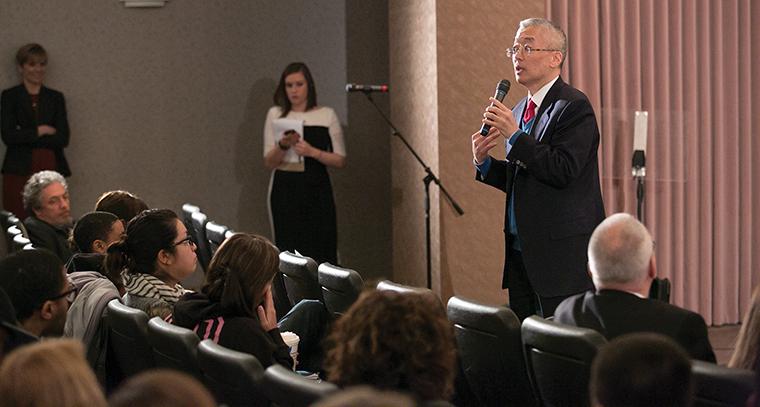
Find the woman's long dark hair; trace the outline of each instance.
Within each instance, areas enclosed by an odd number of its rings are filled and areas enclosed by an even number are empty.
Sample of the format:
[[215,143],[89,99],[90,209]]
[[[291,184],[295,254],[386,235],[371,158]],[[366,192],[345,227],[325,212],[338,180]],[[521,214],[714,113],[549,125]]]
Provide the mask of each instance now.
[[139,273],[152,275],[155,271],[155,264],[158,254],[162,249],[174,253],[172,245],[177,234],[176,221],[179,217],[172,210],[166,209],[145,210],[132,219],[127,226],[125,236],[118,242],[111,244],[108,249],[105,264],[106,271],[111,278],[121,280],[120,272],[126,268],[131,275]]
[[223,242],[215,253],[209,265],[205,280],[200,289],[211,301],[220,303],[225,311],[244,316],[253,317],[257,315],[256,308],[264,299],[264,290],[279,269],[279,251],[270,241],[263,237],[251,234],[237,233]]
[[295,62],[288,65],[283,72],[273,98],[274,104],[282,108],[282,113],[280,117],[284,117],[292,110],[292,105],[287,95],[285,84],[285,78],[291,74],[299,72],[303,74],[307,84],[308,93],[307,96],[307,110],[317,106],[317,98],[315,86],[312,76],[308,68],[304,63],[299,62]]

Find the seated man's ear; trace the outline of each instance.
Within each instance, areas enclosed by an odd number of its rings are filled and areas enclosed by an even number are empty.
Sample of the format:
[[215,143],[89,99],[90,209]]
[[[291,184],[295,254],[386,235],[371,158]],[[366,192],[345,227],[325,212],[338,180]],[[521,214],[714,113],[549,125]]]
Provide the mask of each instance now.
[[53,301],[47,300],[43,305],[40,312],[41,317],[45,320],[49,320],[53,318],[55,315],[55,308],[54,310],[55,305]]
[[92,253],[99,253],[103,254],[107,253],[107,249],[108,247],[105,241],[97,239],[93,241],[91,249]]

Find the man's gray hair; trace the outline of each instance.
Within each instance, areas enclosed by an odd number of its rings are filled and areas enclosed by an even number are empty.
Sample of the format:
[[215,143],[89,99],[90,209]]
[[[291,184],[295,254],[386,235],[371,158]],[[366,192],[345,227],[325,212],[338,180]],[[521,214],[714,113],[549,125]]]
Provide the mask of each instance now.
[[611,284],[626,284],[638,281],[646,277],[648,272],[650,260],[653,254],[653,241],[645,226],[631,215],[623,213],[618,213],[609,217],[597,226],[590,239],[588,249],[589,265],[594,283],[598,289]]
[[550,29],[550,36],[549,40],[551,44],[547,45],[552,49],[559,50],[563,56],[560,65],[561,69],[567,56],[568,49],[567,38],[561,27],[549,20],[541,18],[530,18],[520,21],[520,29],[525,29],[531,27],[538,27]]
[[30,214],[33,214],[35,209],[39,209],[42,207],[41,198],[43,189],[52,184],[58,182],[68,191],[68,187],[65,179],[59,172],[47,170],[35,173],[27,182],[23,190],[23,202],[25,210]]

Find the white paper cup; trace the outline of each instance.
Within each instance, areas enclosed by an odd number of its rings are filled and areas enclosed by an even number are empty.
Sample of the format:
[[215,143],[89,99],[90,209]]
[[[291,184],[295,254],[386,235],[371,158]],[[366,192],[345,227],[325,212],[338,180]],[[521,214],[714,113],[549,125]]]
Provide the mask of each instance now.
[[293,370],[296,371],[296,362],[298,351],[298,346],[300,339],[298,335],[292,332],[287,331],[285,332],[281,332],[281,335],[285,344],[289,346],[289,350],[290,354],[294,361],[293,366]]

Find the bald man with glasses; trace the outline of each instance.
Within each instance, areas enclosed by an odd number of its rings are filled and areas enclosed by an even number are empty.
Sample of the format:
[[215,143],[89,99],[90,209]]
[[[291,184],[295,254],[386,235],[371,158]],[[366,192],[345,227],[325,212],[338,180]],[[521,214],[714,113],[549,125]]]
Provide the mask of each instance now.
[[[511,110],[493,97],[482,121],[492,126],[486,137],[478,133],[472,134],[472,147],[478,180],[506,192],[505,233],[506,237],[504,270],[502,288],[509,289],[509,305],[521,320],[533,314],[549,317],[564,298],[593,288],[593,284],[586,271],[586,249],[590,235],[605,216],[600,187],[597,152],[600,136],[593,108],[584,94],[565,83],[559,75],[567,53],[567,39],[561,28],[546,19],[529,19],[521,22],[512,46],[505,53],[512,60],[516,81],[527,88],[529,94]],[[489,151],[503,142],[506,150],[506,160],[497,160],[489,157]]]

